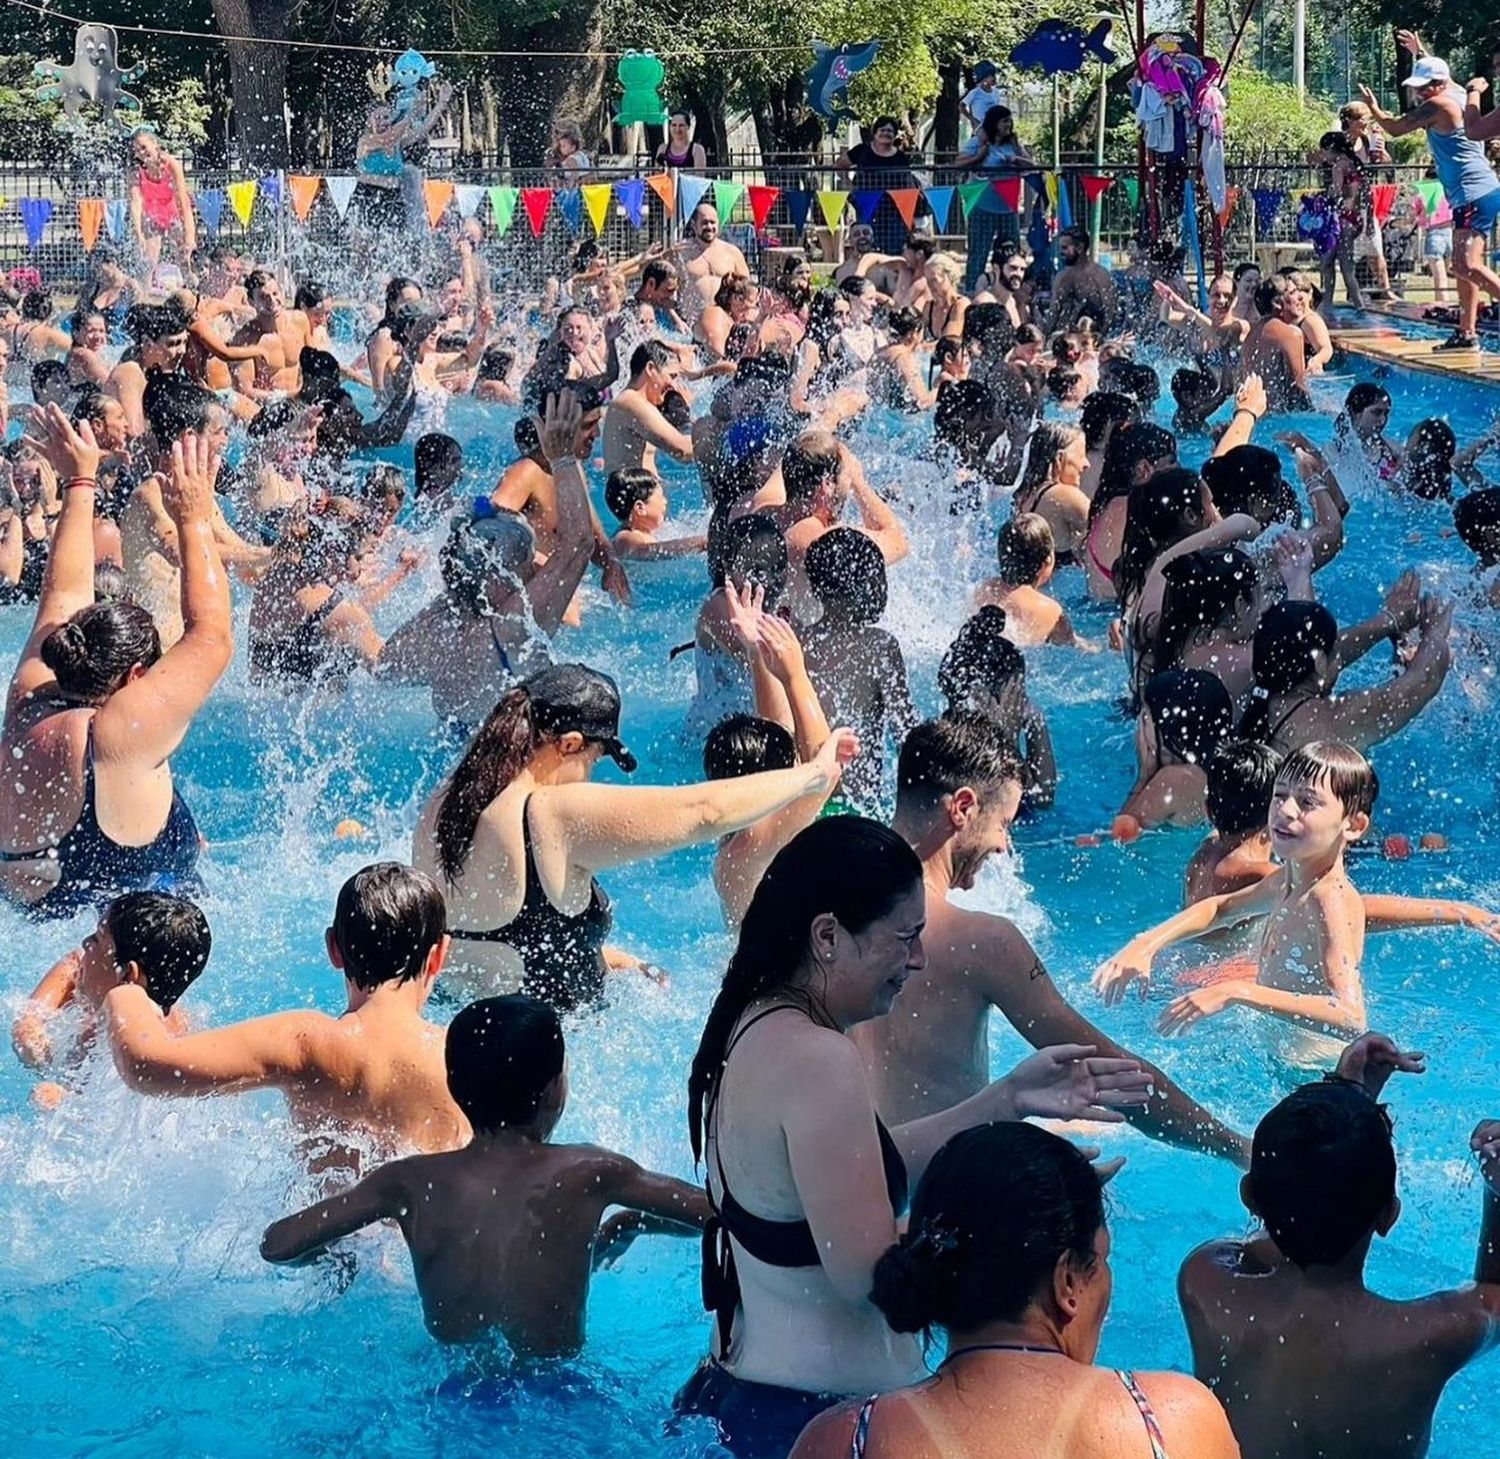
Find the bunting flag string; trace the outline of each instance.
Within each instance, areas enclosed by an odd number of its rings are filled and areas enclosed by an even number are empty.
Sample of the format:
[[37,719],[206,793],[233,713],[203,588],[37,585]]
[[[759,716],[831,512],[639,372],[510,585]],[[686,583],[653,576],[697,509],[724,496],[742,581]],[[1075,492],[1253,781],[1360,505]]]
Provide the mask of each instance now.
[[677,175],[677,195],[681,216],[685,221],[691,217],[709,190],[711,184],[709,180],[692,174],[681,173]]
[[198,211],[211,233],[218,234],[226,201],[226,194],[220,190],[207,190],[196,194],[194,200]]
[[1024,183],[1020,176],[1012,176],[995,180],[992,184],[993,191],[1005,205],[1010,212],[1019,212]]
[[1398,194],[1398,186],[1393,183],[1381,183],[1373,186],[1371,190],[1372,211],[1377,222],[1383,225],[1389,218],[1393,210]]
[[498,236],[504,237],[511,226],[520,190],[512,186],[493,185],[488,190],[492,217]]
[[426,213],[430,228],[436,230],[442,216],[454,198],[455,186],[450,180],[426,179],[423,183],[423,194]]
[[1259,234],[1268,234],[1272,231],[1283,200],[1285,195],[1284,190],[1272,188],[1257,188],[1252,190],[1252,197],[1254,202],[1256,229]]
[[924,196],[933,214],[936,231],[941,232],[946,230],[955,193],[955,187],[930,187],[924,190]]
[[713,183],[714,204],[723,224],[728,224],[745,191],[745,185],[730,181],[720,180]]
[[1079,179],[1087,202],[1091,207],[1107,191],[1114,185],[1114,177],[1092,174],[1083,174]]
[[459,215],[463,220],[477,216],[478,209],[485,195],[485,189],[481,186],[473,184],[455,184],[455,201]]
[[541,238],[552,204],[554,195],[552,188],[528,188],[520,190],[520,198],[534,237]]
[[1024,174],[1024,180],[1027,186],[1035,195],[1037,201],[1044,205],[1049,205],[1050,199],[1046,188],[1044,174],[1038,170]]
[[615,196],[624,210],[632,228],[638,229],[642,227],[644,222],[644,202],[646,182],[640,178],[621,180],[615,184]]
[[989,182],[974,182],[959,185],[957,190],[959,195],[964,219],[966,223],[975,208],[981,205],[981,202],[991,191]]
[[17,201],[23,222],[29,248],[34,251],[40,243],[44,232],[52,216],[54,205],[51,199],[31,197],[23,197]]
[[231,207],[242,226],[248,227],[252,217],[259,186],[255,180],[245,180],[228,184],[226,191]]
[[855,190],[851,195],[851,199],[857,220],[863,224],[872,224],[880,203],[886,195],[884,190],[877,189]]
[[1048,174],[1056,177],[1056,207],[1059,229],[1066,229],[1073,226],[1073,220],[1070,195],[1065,175]]
[[346,216],[349,206],[358,184],[357,177],[350,175],[330,175],[324,179],[329,196],[332,201],[338,216],[341,220]]
[[650,175],[643,180],[659,199],[669,218],[674,214],[677,200],[677,179],[674,171]]
[[811,191],[799,190],[784,194],[793,227],[799,234],[805,230],[814,199]]
[[282,188],[279,176],[273,174],[262,177],[259,182],[259,192],[267,198],[273,208],[278,207],[282,200]]
[[1139,204],[1139,179],[1134,177],[1124,177],[1120,181],[1129,202],[1132,211],[1136,210]]
[[103,223],[105,206],[103,198],[83,198],[78,201],[78,210],[80,229],[85,253],[93,252]]
[[1443,192],[1441,181],[1424,179],[1415,183],[1415,190],[1422,203],[1424,211],[1429,217],[1436,215]]
[[848,192],[834,189],[819,190],[817,195],[819,207],[828,229],[833,231],[839,228],[849,197]]
[[765,232],[772,208],[781,192],[780,188],[770,185],[751,185],[747,188],[753,224],[757,232]]
[[908,230],[914,228],[917,204],[922,196],[918,188],[888,189],[888,195]]
[[613,195],[613,186],[608,183],[584,185],[581,189],[584,207],[597,235],[603,235],[608,219],[609,210]]
[[582,199],[577,191],[570,189],[562,189],[555,192],[554,197],[557,208],[570,235],[577,238],[582,229],[582,218],[583,208]]
[[105,205],[105,227],[107,235],[111,241],[120,241],[124,236],[129,223],[128,204],[127,199],[118,198],[108,200]]
[[294,214],[299,222],[305,222],[317,195],[322,180],[314,175],[290,175],[287,179]]

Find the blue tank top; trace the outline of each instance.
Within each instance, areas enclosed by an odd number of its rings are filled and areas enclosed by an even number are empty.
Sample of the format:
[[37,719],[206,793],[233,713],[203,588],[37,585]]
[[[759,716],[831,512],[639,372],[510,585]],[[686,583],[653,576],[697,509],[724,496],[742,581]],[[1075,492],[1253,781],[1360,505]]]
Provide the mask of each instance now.
[[1500,187],[1500,180],[1486,158],[1482,146],[1468,137],[1465,129],[1461,126],[1453,133],[1442,133],[1434,129],[1428,129],[1427,139],[1434,158],[1436,171],[1450,207],[1455,209],[1484,197]]

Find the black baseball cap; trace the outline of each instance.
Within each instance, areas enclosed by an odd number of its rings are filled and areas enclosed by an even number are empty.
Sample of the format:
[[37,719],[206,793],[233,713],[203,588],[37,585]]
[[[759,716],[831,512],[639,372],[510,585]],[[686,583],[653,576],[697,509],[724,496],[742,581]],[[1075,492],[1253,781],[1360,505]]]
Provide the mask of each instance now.
[[555,736],[575,731],[587,741],[597,744],[627,773],[632,773],[639,763],[618,737],[621,702],[616,682],[607,675],[581,664],[558,664],[546,668],[528,677],[523,684],[530,698],[533,724],[539,731]]

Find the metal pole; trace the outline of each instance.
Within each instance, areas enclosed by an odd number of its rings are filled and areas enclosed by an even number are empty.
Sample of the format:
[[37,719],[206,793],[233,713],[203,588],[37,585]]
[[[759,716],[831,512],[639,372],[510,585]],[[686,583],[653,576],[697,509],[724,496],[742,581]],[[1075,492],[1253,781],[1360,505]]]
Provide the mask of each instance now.
[[[1106,132],[1107,74],[1106,64],[1101,60],[1099,68],[1099,95],[1095,155],[1096,173],[1101,173],[1105,158]],[[1103,198],[1102,194],[1094,201],[1091,224],[1095,257],[1098,257],[1102,227]]]
[[1305,52],[1306,48],[1306,0],[1295,0],[1294,9],[1293,51],[1292,56],[1293,84],[1297,92],[1300,104],[1305,104],[1306,96]]

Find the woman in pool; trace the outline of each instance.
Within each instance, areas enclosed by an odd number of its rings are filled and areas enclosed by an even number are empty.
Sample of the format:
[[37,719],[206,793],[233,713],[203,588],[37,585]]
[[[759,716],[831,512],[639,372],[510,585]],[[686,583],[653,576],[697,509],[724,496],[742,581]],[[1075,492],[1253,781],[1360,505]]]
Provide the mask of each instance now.
[[893,309],[887,317],[886,326],[890,341],[876,352],[869,371],[868,379],[872,397],[884,407],[907,414],[916,414],[932,408],[937,400],[937,388],[928,389],[923,366],[917,358],[917,344],[921,336],[922,320],[914,310]]
[[929,296],[921,315],[927,337],[934,341],[947,337],[957,339],[962,337],[963,325],[969,302],[960,291],[962,272],[956,260],[946,253],[935,253],[924,263],[923,274]]
[[398,393],[390,378],[404,356],[393,335],[397,309],[404,305],[419,305],[424,297],[421,285],[414,279],[398,275],[389,280],[385,289],[385,310],[366,341],[366,360],[371,388],[378,399],[384,399]]
[[1222,1406],[1207,1387],[1183,1373],[1110,1370],[1094,1363],[1114,1288],[1100,1176],[1077,1149],[1057,1135],[1028,1124],[1008,1122],[981,1125],[955,1136],[933,1157],[915,1192],[908,1231],[875,1263],[871,1299],[895,1332],[941,1333],[947,1355],[934,1376],[913,1388],[852,1402],[817,1417],[795,1446],[790,1459],[1163,1459],[1238,1459],[1239,1451]]
[[1078,560],[1087,538],[1090,503],[1081,486],[1089,462],[1082,429],[1067,423],[1040,422],[1032,433],[1025,467],[1012,499],[1012,514],[1037,513],[1051,528],[1058,566],[1071,566]]
[[596,873],[726,836],[800,798],[836,784],[849,736],[835,733],[812,764],[735,779],[668,788],[592,784],[591,772],[606,754],[629,774],[637,762],[618,738],[620,699],[613,679],[581,665],[551,665],[503,695],[447,781],[426,804],[415,832],[413,860],[445,889],[455,950],[449,980],[467,988],[515,987],[562,1010],[589,1008],[604,996],[605,944],[613,920],[610,906]]
[[1156,424],[1141,422],[1114,429],[1107,439],[1098,487],[1092,495],[1083,555],[1091,599],[1116,601],[1118,596],[1113,577],[1126,531],[1129,497],[1134,487],[1150,478],[1157,471],[1177,465],[1177,443],[1171,433]]
[[693,326],[693,336],[710,362],[725,358],[730,334],[737,326],[759,323],[759,288],[751,279],[731,274],[720,285],[712,302],[701,311]]
[[1335,441],[1340,447],[1353,447],[1383,482],[1391,481],[1400,473],[1402,459],[1402,450],[1383,435],[1391,415],[1392,403],[1390,395],[1381,385],[1371,382],[1359,382],[1350,389],[1335,423]]
[[81,304],[73,315],[71,325],[71,342],[67,358],[69,383],[79,387],[88,385],[102,387],[109,376],[109,367],[101,354],[108,343],[108,324],[102,311]]
[[9,900],[40,915],[66,915],[135,888],[193,879],[200,840],[191,814],[175,790],[169,759],[229,662],[232,646],[228,584],[210,525],[218,457],[201,434],[175,442],[164,493],[177,533],[185,634],[165,655],[148,612],[127,602],[95,603],[92,517],[100,453],[86,424],[75,431],[55,405],[41,421],[47,455],[63,484],[64,503],[44,576],[35,623],[12,678],[0,745],[9,772],[0,787],[0,889]]
[[129,310],[137,299],[137,285],[124,270],[112,253],[101,247],[93,256],[93,273],[80,296],[79,307],[98,311],[105,317],[111,343],[122,344],[127,342],[126,321]]
[[148,267],[148,276],[154,276],[159,268],[164,240],[172,243],[187,271],[197,248],[196,229],[192,204],[181,161],[168,153],[150,125],[138,126],[130,136],[131,169],[129,187],[129,205],[131,224],[136,243]]
[[844,1397],[902,1386],[924,1373],[917,1342],[893,1332],[871,1299],[872,1276],[883,1253],[896,1242],[909,1187],[948,1138],[976,1124],[1038,1116],[1121,1118],[1114,1106],[1142,1102],[1148,1077],[1133,1060],[1091,1058],[1087,1047],[1044,1049],[961,1105],[889,1131],[877,1117],[860,1053],[848,1035],[853,1026],[888,1012],[902,985],[926,965],[921,939],[927,912],[920,861],[902,837],[875,821],[843,815],[824,819],[798,834],[772,861],[749,906],[691,1068],[688,1127],[695,1156],[702,1157],[715,1218],[705,1236],[704,1299],[717,1318],[709,1357],[678,1395],[677,1410],[716,1420],[722,1443],[739,1459],[781,1459],[806,1421]]
[[1206,774],[1203,768],[1234,729],[1234,711],[1229,692],[1215,675],[1204,670],[1170,669],[1155,675],[1144,684],[1135,740],[1138,768],[1137,778],[1114,826],[1119,839],[1133,839],[1141,830],[1165,825],[1196,826],[1205,819]]

